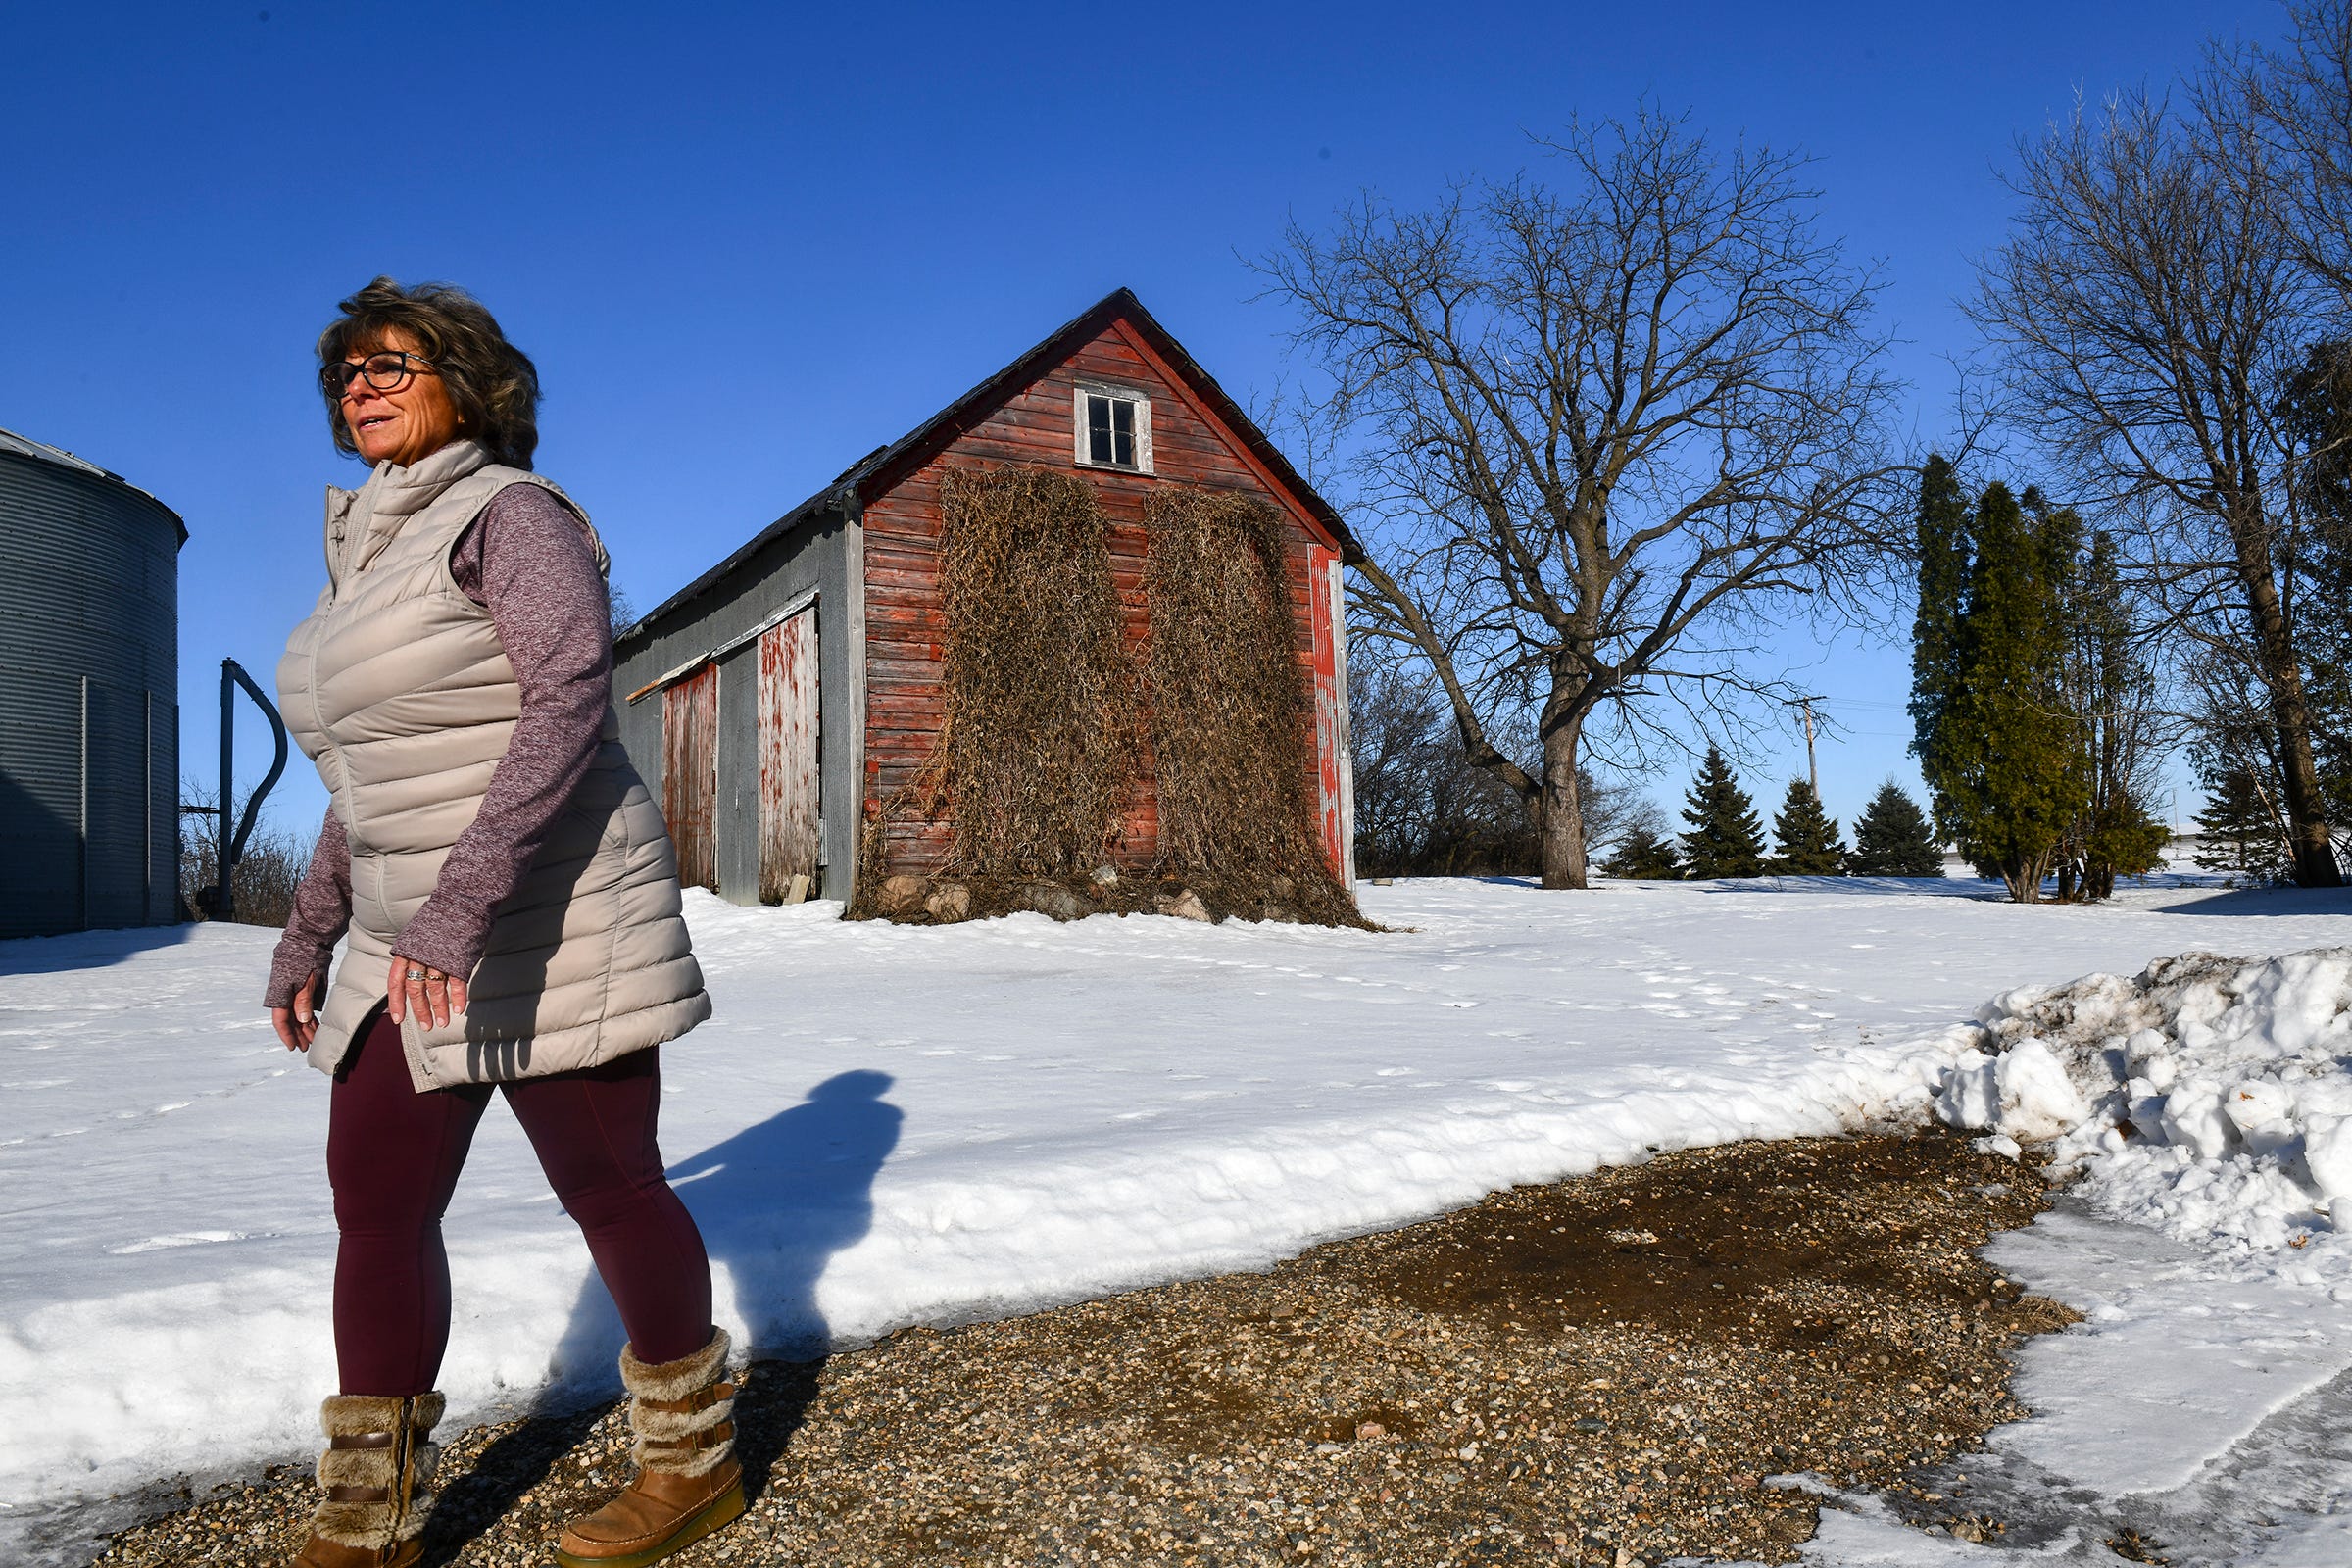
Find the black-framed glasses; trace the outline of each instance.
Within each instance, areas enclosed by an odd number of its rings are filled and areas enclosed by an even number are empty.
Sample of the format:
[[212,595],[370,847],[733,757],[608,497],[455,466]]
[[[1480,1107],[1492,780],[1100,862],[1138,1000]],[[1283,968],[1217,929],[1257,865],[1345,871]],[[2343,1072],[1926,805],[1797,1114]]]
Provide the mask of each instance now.
[[322,367],[318,377],[328,397],[338,400],[348,396],[353,380],[364,378],[369,387],[380,392],[393,391],[417,371],[432,372],[431,363],[419,356],[403,351],[384,350],[371,354],[359,362],[337,362]]

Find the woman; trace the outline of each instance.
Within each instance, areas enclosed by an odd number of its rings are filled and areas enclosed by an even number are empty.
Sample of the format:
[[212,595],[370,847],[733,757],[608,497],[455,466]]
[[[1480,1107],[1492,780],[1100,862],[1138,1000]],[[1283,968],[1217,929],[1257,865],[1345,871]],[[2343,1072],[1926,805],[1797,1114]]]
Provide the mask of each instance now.
[[[605,553],[583,512],[528,467],[536,442],[537,373],[482,306],[458,289],[378,279],[346,301],[318,345],[333,441],[373,467],[357,492],[327,491],[325,592],[292,635],[277,675],[282,712],[333,797],[273,966],[267,1002],[280,1039],[332,1077],[327,1163],[340,1235],[332,1311],[341,1390],[323,1403],[322,1498],[297,1568],[406,1568],[421,1558],[442,1396],[432,1391],[450,1329],[450,1286],[439,1224],[493,1086],[506,1096],[620,1311],[639,1478],[608,1506],[566,1528],[556,1556],[571,1568],[636,1568],[670,1554],[743,1511],[725,1337],[711,1326],[709,1261],[695,1225],[665,1180],[656,1140],[660,1043],[687,1032],[711,1010],[682,919],[674,855],[658,810],[620,745],[610,704],[611,653]],[[350,956],[327,985],[328,955],[348,929]]]

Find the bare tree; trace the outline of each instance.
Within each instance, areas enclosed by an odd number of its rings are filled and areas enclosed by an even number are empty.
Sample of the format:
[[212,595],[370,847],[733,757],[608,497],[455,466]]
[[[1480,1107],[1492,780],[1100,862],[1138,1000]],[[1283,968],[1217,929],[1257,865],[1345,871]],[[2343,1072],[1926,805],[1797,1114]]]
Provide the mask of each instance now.
[[2262,168],[2278,176],[2292,216],[2286,234],[2304,266],[2330,287],[2340,301],[2352,305],[2352,7],[2343,0],[2299,0],[2289,6],[2291,32],[2283,46],[2219,57],[2205,88],[2217,108],[2239,101],[2252,110],[2272,155]]
[[[1351,652],[1349,676],[1358,865],[1369,875],[1527,874],[1541,864],[1540,835],[1531,801],[1469,760],[1442,689],[1420,661],[1388,657],[1360,643]],[[1616,782],[1599,779],[1587,770],[1578,783],[1589,840],[1596,850],[1616,842],[1644,810],[1655,827],[1655,808]],[[1534,753],[1532,727],[1515,723],[1494,738],[1507,755],[1526,758]]]
[[1984,261],[1971,313],[2002,352],[2009,408],[2071,470],[2088,503],[2108,516],[2167,626],[2214,656],[2240,662],[2259,679],[2278,731],[2297,878],[2307,886],[2339,884],[2313,755],[2310,715],[2298,661],[2291,560],[2299,466],[2310,459],[2285,413],[2283,390],[2318,328],[2323,292],[2298,253],[2271,146],[2224,81],[2212,75],[2180,105],[2140,93],[2072,119],[2022,144],[2013,185],[2023,205],[2012,237]]
[[[233,866],[234,922],[281,928],[291,916],[295,892],[310,863],[314,840],[285,830],[265,812]],[[199,918],[213,918],[200,897],[217,884],[220,847],[218,813],[209,810],[183,813],[180,830],[180,903]],[[217,792],[190,780],[182,780],[181,800],[189,806],[212,808],[218,800]],[[245,803],[240,799],[235,814],[241,814]]]
[[[1591,839],[1578,763],[1589,737],[1643,735],[1642,697],[1675,697],[1713,729],[1740,697],[1795,695],[1742,659],[1767,616],[1800,606],[1845,606],[1882,558],[1893,470],[1882,457],[1881,427],[1894,394],[1870,318],[1878,283],[1818,233],[1801,159],[1741,146],[1721,154],[1683,121],[1645,110],[1630,122],[1579,127],[1549,147],[1566,178],[1560,190],[1530,179],[1458,187],[1429,211],[1404,212],[1367,195],[1322,234],[1293,224],[1284,250],[1258,264],[1270,290],[1304,318],[1293,341],[1329,378],[1309,416],[1336,449],[1352,453],[1362,507],[1384,519],[1349,589],[1359,632],[1407,647],[1434,670],[1468,756],[1525,800],[1540,821],[1544,886],[1585,887]],[[1534,767],[1496,738],[1510,716],[1532,716],[1538,744]]]

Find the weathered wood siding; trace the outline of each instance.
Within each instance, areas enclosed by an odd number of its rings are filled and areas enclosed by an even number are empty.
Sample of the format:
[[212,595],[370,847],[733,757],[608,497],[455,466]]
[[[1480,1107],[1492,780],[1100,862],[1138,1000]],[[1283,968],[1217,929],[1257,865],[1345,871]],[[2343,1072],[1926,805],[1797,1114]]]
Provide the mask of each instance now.
[[706,664],[668,686],[662,693],[663,810],[676,855],[682,886],[716,888],[715,821],[718,702],[718,671],[714,664]]
[[1348,737],[1348,702],[1344,621],[1338,599],[1338,552],[1317,543],[1310,545],[1308,577],[1313,642],[1312,660],[1320,828],[1326,854],[1340,879],[1352,885],[1351,865],[1352,814],[1351,761]]
[[630,703],[628,696],[704,654],[717,649],[718,698],[714,852],[718,893],[738,905],[756,903],[761,896],[760,635],[780,614],[803,603],[813,603],[820,655],[816,661],[819,725],[832,739],[821,750],[817,893],[846,900],[855,859],[860,784],[856,740],[860,730],[861,584],[857,566],[859,522],[853,510],[821,512],[760,546],[710,591],[650,618],[617,645],[614,688],[622,738],[657,800],[666,800],[662,720],[665,704],[658,688]]
[[808,878],[805,887],[815,885],[819,841],[819,687],[817,611],[813,608],[797,612],[759,638],[760,894],[763,902],[780,902],[788,897],[795,876]]
[[[1140,652],[1150,633],[1144,592],[1144,504],[1154,485],[1193,484],[1255,491],[1294,521],[1289,572],[1298,634],[1296,658],[1316,688],[1318,790],[1335,869],[1345,876],[1348,862],[1336,770],[1345,770],[1345,672],[1327,586],[1336,546],[1139,334],[1116,322],[972,425],[868,501],[864,514],[867,721],[864,750],[864,808],[873,813],[908,783],[931,751],[942,720],[941,474],[946,467],[1031,464],[1070,468],[1095,486],[1109,528],[1108,548],[1131,645]],[[1078,466],[1073,456],[1073,398],[1080,381],[1140,389],[1150,398],[1154,473],[1147,475]],[[1131,870],[1149,865],[1157,851],[1157,801],[1148,754],[1143,776],[1125,815],[1114,862]],[[947,845],[947,827],[893,817],[886,858],[891,870],[924,871],[937,863]]]

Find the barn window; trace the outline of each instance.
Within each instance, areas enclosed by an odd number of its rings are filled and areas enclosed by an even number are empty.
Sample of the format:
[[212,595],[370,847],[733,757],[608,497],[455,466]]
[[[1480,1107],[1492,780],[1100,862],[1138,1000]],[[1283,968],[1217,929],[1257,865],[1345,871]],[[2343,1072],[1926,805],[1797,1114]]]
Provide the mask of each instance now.
[[1141,392],[1122,388],[1079,386],[1075,395],[1075,456],[1081,466],[1152,472],[1150,399]]

